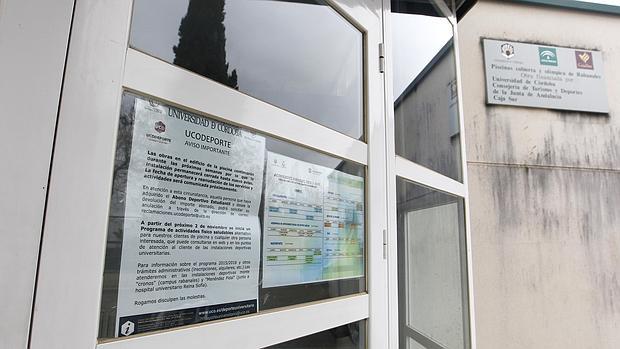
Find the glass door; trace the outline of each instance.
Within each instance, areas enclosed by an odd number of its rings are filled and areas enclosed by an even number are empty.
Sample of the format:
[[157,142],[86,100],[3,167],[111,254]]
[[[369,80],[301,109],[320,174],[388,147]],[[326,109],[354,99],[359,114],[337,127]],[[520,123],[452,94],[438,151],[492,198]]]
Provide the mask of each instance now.
[[382,37],[381,4],[374,1],[177,0],[85,1],[76,2],[52,171],[31,337],[32,348],[165,348],[174,347],[289,348],[311,343],[327,348],[384,347],[388,340],[387,258],[384,249],[387,222],[386,131],[379,46]]
[[404,0],[384,2],[386,54],[386,105],[388,141],[390,213],[390,307],[390,348],[413,349],[455,349],[476,348],[473,334],[471,284],[468,277],[470,267],[467,190],[467,179],[459,76],[457,35],[453,1],[433,0]]

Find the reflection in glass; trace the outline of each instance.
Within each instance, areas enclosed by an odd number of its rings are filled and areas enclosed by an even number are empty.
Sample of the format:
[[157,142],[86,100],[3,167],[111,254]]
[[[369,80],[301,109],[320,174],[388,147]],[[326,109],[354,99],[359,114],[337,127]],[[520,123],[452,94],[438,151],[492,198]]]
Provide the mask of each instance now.
[[[328,220],[322,212],[314,213],[312,218],[304,217],[299,222],[304,224],[310,219],[317,220],[321,227],[315,234],[319,245],[334,247],[321,249],[312,261],[306,256],[295,256],[307,251],[286,250],[284,256],[287,262],[300,259],[300,274],[307,271],[304,266],[309,262],[320,261],[318,271],[324,273],[316,276],[310,272],[302,282],[294,281],[284,285],[272,286],[263,284],[265,270],[264,257],[268,256],[261,246],[259,264],[251,271],[257,275],[258,284],[254,284],[251,289],[256,295],[259,311],[324,299],[360,293],[366,291],[365,274],[365,210],[364,197],[365,167],[351,162],[342,160],[269,137],[265,137],[266,144],[263,149],[264,156],[254,153],[243,154],[249,163],[254,158],[265,159],[262,187],[245,191],[247,196],[260,190],[260,206],[257,220],[260,227],[260,244],[265,245],[265,214],[273,212],[265,196],[269,172],[267,160],[275,154],[290,160],[289,164],[296,164],[306,170],[313,169],[313,173],[321,179],[325,175],[325,187],[316,187],[316,193],[327,187],[320,198],[325,200],[342,195],[348,199],[327,208],[324,204],[320,207],[326,214],[331,210],[338,211],[329,215],[329,220],[340,220],[343,230],[329,232],[338,239],[333,239],[326,233]],[[132,154],[132,144],[136,122],[136,104],[157,110],[168,110],[172,108],[190,120],[196,120],[204,117],[169,106],[159,101],[151,100],[129,93],[124,93],[121,105],[111,198],[102,296],[99,338],[115,337],[122,249],[125,230],[128,194],[133,189],[128,187],[128,176]],[[157,131],[167,137],[172,137],[174,127],[169,114],[164,114],[150,121],[165,121],[164,129]],[[161,322],[169,318],[169,312],[152,313],[154,322]],[[189,323],[206,321],[198,318],[173,323],[169,321],[167,328]],[[205,163],[213,161],[212,155],[207,152],[198,160]],[[287,209],[278,213],[290,215],[289,219],[297,218],[298,213]],[[355,231],[356,239],[340,239],[340,234],[348,234]],[[195,218],[192,223],[209,224],[210,218]],[[300,228],[285,232],[290,235],[307,233]],[[309,204],[303,195],[296,203],[301,206]],[[355,193],[362,194],[356,196],[358,202],[355,206],[350,203]],[[203,194],[210,194],[209,188],[196,189]],[[349,268],[354,258],[357,268],[353,271]],[[357,247],[354,256],[346,253],[351,252],[353,247]],[[230,168],[238,168],[239,164],[229,163]],[[305,176],[298,177],[306,180],[311,176],[306,172]],[[338,179],[336,186],[327,185]],[[203,257],[211,257],[208,249]],[[139,119],[144,121],[145,117],[143,113]],[[179,151],[183,147],[170,150]],[[204,295],[210,296],[207,290]],[[325,171],[317,174],[317,170]]]
[[226,61],[226,53],[225,46],[226,40],[224,23],[224,0],[211,0],[207,1],[197,0],[190,0],[186,16],[181,21],[179,28],[179,44],[172,47],[175,57],[173,63],[211,79],[218,81],[233,88],[237,88],[237,74],[235,69],[229,74],[229,65]]
[[454,349],[469,348],[468,325],[468,307],[466,287],[464,204],[463,199],[398,179],[397,183],[398,245],[399,271],[399,335],[401,348],[412,347],[411,336],[419,342],[432,342],[444,348]]
[[267,347],[271,349],[359,349],[366,348],[365,342],[366,320],[361,321],[341,326],[314,334],[279,344]]
[[462,180],[456,73],[452,24],[433,6],[430,0],[414,0],[412,1],[392,1],[392,28],[394,77],[393,81],[396,154],[457,180]]
[[[263,276],[262,283],[259,293],[259,308],[264,310],[345,295],[353,294],[365,291],[365,277],[357,277],[341,278],[337,280],[314,282],[306,282],[294,285],[272,287],[264,282],[265,265],[262,269]],[[272,138],[267,138],[267,151],[302,160],[306,162],[316,164],[355,176],[365,178],[365,168],[352,162],[345,161]],[[364,250],[355,252],[355,256],[361,256],[363,262]],[[358,260],[353,255],[344,257],[342,259]],[[362,269],[351,274],[365,273],[362,264]],[[264,226],[263,220],[265,217],[261,216],[261,226]],[[329,228],[323,227],[325,235]],[[263,244],[266,240],[263,231]],[[324,242],[325,248],[329,242]],[[357,219],[364,219],[363,215]],[[265,197],[262,204],[266,203]],[[337,253],[345,253],[344,250]],[[345,273],[349,271],[339,270]],[[361,207],[362,213],[365,208]],[[350,227],[345,223],[345,227]],[[265,258],[260,259],[264,262]]]
[[411,338],[407,338],[407,345],[406,349],[427,349],[419,343],[415,341],[415,340]]
[[322,0],[296,1],[254,0],[135,0],[130,39],[131,47],[194,72],[357,139],[363,139],[363,98],[362,33]]

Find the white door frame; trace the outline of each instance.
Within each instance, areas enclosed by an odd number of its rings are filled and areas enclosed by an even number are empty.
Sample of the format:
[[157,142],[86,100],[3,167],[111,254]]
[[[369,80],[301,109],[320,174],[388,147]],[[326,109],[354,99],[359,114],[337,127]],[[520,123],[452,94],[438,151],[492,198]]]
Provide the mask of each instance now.
[[55,130],[64,69],[72,17],[73,0],[64,0],[44,2],[37,0],[1,0],[0,5],[0,89],[0,105],[2,109],[2,126],[0,130],[0,158],[2,170],[0,174],[0,231],[3,240],[0,246],[0,287],[2,291],[0,302],[0,311],[5,317],[0,325],[0,348],[26,348],[28,344],[39,251]]
[[388,246],[389,264],[388,268],[389,308],[389,349],[398,349],[399,341],[398,332],[399,328],[398,273],[397,240],[396,176],[407,180],[440,191],[463,198],[465,209],[465,254],[467,275],[464,287],[467,291],[468,309],[469,341],[472,349],[476,348],[474,301],[474,293],[472,271],[470,216],[465,137],[462,88],[457,25],[457,19],[454,13],[443,0],[431,0],[453,26],[453,39],[455,51],[459,122],[461,155],[462,183],[453,179],[396,155],[395,151],[393,95],[393,64],[391,34],[392,29],[391,18],[391,1],[383,0],[383,18],[386,68],[385,85],[385,103],[387,151],[388,205]]
[[[368,318],[368,346],[382,349],[387,341],[387,263],[383,255],[383,231],[387,228],[385,124],[382,75],[379,71],[379,44],[382,40],[381,1],[335,0],[328,2],[364,33],[366,144],[238,92],[129,48],[128,42],[132,2],[125,0],[84,0],[76,3],[52,167],[31,336],[31,348],[167,348],[172,347],[203,348],[206,343],[215,348],[251,348],[267,346],[363,319]],[[123,90],[135,91],[310,148],[367,166],[367,293],[330,299],[226,320],[204,323],[121,339],[98,341],[98,333],[109,207],[121,96]]]

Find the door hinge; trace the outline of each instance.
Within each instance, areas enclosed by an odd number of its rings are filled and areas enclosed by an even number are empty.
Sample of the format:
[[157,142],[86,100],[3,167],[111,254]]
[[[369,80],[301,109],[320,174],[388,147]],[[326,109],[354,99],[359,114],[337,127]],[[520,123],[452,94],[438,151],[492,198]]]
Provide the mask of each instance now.
[[379,71],[380,73],[384,73],[385,71],[385,52],[384,45],[383,43],[379,43]]
[[388,247],[387,238],[387,230],[385,229],[383,229],[383,259],[386,259],[387,257],[387,251]]

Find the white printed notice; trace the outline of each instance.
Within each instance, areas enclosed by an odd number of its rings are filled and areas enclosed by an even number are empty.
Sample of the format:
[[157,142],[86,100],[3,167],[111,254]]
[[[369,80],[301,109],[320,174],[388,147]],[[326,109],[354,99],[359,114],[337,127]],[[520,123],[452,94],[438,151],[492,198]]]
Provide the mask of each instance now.
[[312,164],[274,153],[268,151],[267,162],[264,215],[263,268],[263,287],[272,287],[360,277],[364,276],[364,178],[333,169]]
[[258,217],[264,169],[265,138],[236,127],[154,102],[136,98],[135,117],[127,179],[127,189],[118,294],[116,325],[117,336],[122,336],[257,312],[258,286],[258,273],[260,257],[260,225]]

